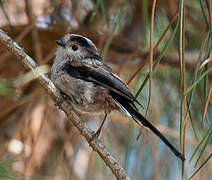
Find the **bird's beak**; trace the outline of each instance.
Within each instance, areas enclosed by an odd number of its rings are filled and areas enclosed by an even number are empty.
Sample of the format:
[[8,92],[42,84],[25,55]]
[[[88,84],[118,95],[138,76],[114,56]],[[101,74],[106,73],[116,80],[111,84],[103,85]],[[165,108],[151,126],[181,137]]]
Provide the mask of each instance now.
[[64,47],[64,44],[62,40],[56,40],[56,43],[60,46]]

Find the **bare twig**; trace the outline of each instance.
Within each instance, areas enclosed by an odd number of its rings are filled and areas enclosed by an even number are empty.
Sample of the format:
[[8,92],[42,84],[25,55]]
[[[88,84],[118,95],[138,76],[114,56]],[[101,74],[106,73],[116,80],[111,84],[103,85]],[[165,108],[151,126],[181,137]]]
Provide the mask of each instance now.
[[[126,174],[125,170],[124,170],[115,158],[116,157],[112,156],[105,146],[99,139],[95,139],[91,142],[93,131],[90,130],[84,122],[80,120],[79,116],[74,112],[72,107],[69,103],[64,101],[59,108],[65,112],[68,118],[73,124],[80,132],[85,138],[89,144],[93,149],[95,151],[99,154],[104,161],[105,163],[111,170],[118,180],[119,179],[130,179]],[[27,70],[32,70],[38,66],[32,58],[25,53],[21,47],[8,36],[5,32],[0,29],[0,40],[8,50],[16,56],[22,63]],[[58,102],[61,97],[58,91],[53,84],[49,78],[45,75],[40,75],[39,80],[43,87],[48,93],[55,102]]]
[[204,66],[210,62],[212,62],[212,58],[209,58],[207,59],[200,65],[199,70],[203,68]]
[[[184,0],[181,0],[180,3],[180,28],[179,51],[180,69],[180,75],[181,89],[181,93],[183,93],[184,111],[184,122],[185,122],[183,127],[180,128],[183,128],[183,139],[182,148],[183,156],[185,156],[186,142],[186,127],[187,123],[186,118],[187,105],[186,88],[186,82],[185,78],[186,74],[184,56]],[[182,162],[182,179],[184,178],[185,164],[185,162]]]
[[211,39],[212,37],[212,1],[209,1],[209,21],[210,27]]
[[202,118],[202,123],[203,123],[207,112],[208,106],[209,104],[212,91],[212,85],[211,83],[208,95],[206,101],[204,108],[204,110]]
[[[153,56],[154,50],[153,46],[154,46],[153,40],[154,32],[154,20],[155,12],[156,2],[158,1],[154,0],[153,1],[153,3],[151,17],[151,21],[150,38],[150,46],[149,63],[149,95],[147,107],[145,115],[146,118],[149,110],[149,109],[151,101],[152,89],[152,79],[153,63]],[[140,138],[142,130],[140,128],[139,134],[137,138],[138,139]]]
[[146,118],[147,116],[151,100],[152,84],[152,78],[153,62],[153,55],[154,51],[153,46],[154,28],[154,20],[155,12],[156,2],[158,1],[154,0],[153,1],[153,3],[151,17],[151,25],[150,40],[150,52],[149,67],[149,96],[148,103],[145,115]]

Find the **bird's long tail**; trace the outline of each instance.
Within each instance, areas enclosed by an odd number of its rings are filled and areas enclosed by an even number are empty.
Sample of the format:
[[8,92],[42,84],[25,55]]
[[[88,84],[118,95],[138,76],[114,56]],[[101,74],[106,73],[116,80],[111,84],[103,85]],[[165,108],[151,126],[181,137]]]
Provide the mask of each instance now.
[[134,104],[130,101],[125,98],[124,97],[112,92],[110,93],[112,97],[121,108],[123,110],[132,118],[138,123],[140,122],[142,124],[146,127],[148,128],[157,136],[164,142],[175,155],[183,161],[185,161],[185,157],[168,141],[166,137],[161,134],[149,121],[138,112]]

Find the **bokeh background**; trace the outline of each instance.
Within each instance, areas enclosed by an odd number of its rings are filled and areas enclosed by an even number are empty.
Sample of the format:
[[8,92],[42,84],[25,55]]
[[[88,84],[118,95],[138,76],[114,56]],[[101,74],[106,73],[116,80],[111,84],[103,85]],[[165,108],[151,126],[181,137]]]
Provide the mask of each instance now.
[[[212,139],[212,110],[210,97],[212,90],[211,54],[212,38],[212,2],[208,0],[195,0],[185,1],[180,9],[181,0],[158,0],[155,8],[153,41],[155,45],[153,62],[155,67],[152,78],[152,93],[150,107],[147,117],[179,150],[184,151],[187,160],[182,168],[182,164],[158,138],[145,128],[141,128],[141,139],[136,140],[140,130],[138,125],[122,113],[115,112],[110,115],[100,138],[110,151],[118,160],[132,179],[157,180],[181,180],[184,168],[183,179],[208,180],[212,179]],[[52,65],[56,46],[55,41],[68,33],[76,33],[81,34],[89,38],[95,43],[103,58],[128,85],[144,108],[139,110],[144,115],[146,111],[149,97],[149,62],[151,26],[151,16],[153,1],[149,0],[63,0],[0,0],[0,27],[19,44],[40,65]],[[111,171],[104,163],[97,153],[93,152],[85,140],[67,119],[64,113],[57,108],[52,100],[43,89],[31,72],[27,73],[17,59],[0,44],[0,179],[50,179],[61,180],[71,179],[75,180],[82,179],[89,180],[98,179],[116,179]],[[94,130],[98,128],[102,116],[89,116],[85,119],[90,128]],[[180,13],[184,8],[183,25],[180,27]],[[179,50],[181,33],[183,42],[182,51]],[[179,58],[182,54],[183,60],[182,65]]]

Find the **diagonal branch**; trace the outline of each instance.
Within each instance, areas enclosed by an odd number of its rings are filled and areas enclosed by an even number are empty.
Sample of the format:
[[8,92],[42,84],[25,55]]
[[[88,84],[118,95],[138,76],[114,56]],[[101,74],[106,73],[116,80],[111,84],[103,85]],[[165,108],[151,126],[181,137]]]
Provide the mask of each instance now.
[[[125,170],[123,169],[114,156],[112,156],[105,146],[99,139],[95,139],[91,142],[93,132],[90,130],[84,122],[80,120],[79,116],[74,112],[72,107],[69,103],[64,101],[60,106],[60,109],[64,111],[69,119],[85,138],[89,144],[93,149],[95,151],[98,153],[105,163],[111,170],[118,180],[119,179],[130,179],[126,174]],[[3,45],[12,53],[19,59],[24,66],[26,70],[32,70],[38,66],[32,58],[26,54],[22,48],[8,36],[5,32],[0,29],[0,40]],[[48,93],[55,102],[58,102],[60,98],[60,94],[51,81],[46,75],[40,75],[39,80],[43,87]]]

